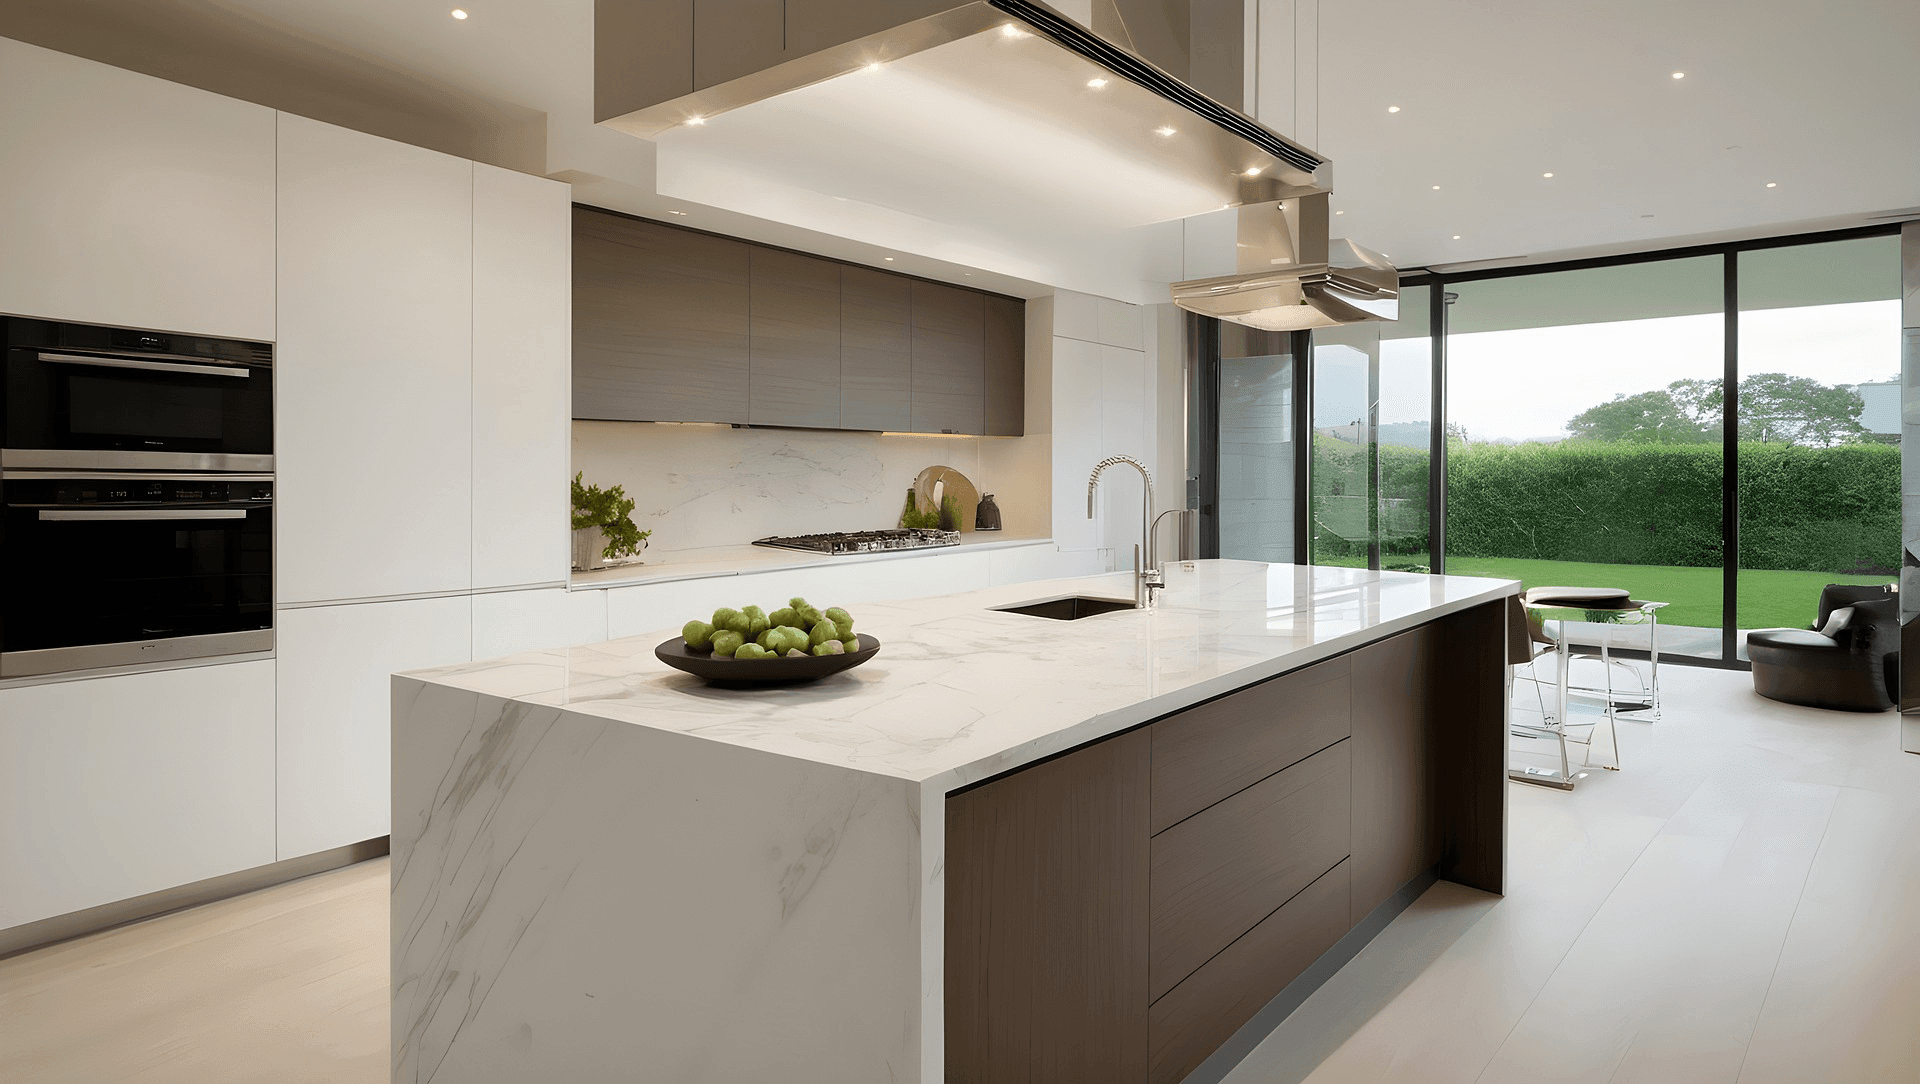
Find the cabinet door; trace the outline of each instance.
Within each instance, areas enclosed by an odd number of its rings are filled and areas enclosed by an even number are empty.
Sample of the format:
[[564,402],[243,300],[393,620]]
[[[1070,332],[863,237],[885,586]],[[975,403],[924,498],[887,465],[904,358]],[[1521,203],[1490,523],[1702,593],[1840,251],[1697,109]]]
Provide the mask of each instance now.
[[749,297],[750,420],[757,425],[835,428],[841,425],[841,297],[840,266],[829,261],[771,248],[751,248]]
[[574,211],[573,417],[582,419],[728,422],[749,422],[749,246],[744,243],[577,207]]
[[847,266],[841,268],[841,428],[882,431],[909,431],[912,427],[912,364],[913,330],[912,280],[878,271]]
[[274,862],[274,661],[259,661],[145,673],[0,690],[0,928],[8,928]]
[[391,673],[470,660],[472,598],[456,597],[280,610],[277,615],[277,704],[278,858],[283,860],[387,835],[390,829]]
[[912,354],[912,429],[919,432],[980,434],[983,430],[984,295],[967,290],[916,281],[912,285],[913,323]]
[[565,581],[568,569],[571,358],[569,349],[571,313],[570,186],[486,165],[474,166],[472,411],[473,533],[473,587],[485,588]]
[[1025,302],[1013,299],[987,296],[984,300],[985,310],[984,343],[984,434],[1000,436],[1018,436],[1024,434],[1025,388]]
[[275,113],[263,107],[2,38],[0,42],[0,224],[6,255],[0,262],[0,313],[267,341],[275,339]]
[[335,600],[466,589],[471,585],[471,497],[472,163],[283,113],[279,139],[279,316],[277,460],[278,594],[279,601]]

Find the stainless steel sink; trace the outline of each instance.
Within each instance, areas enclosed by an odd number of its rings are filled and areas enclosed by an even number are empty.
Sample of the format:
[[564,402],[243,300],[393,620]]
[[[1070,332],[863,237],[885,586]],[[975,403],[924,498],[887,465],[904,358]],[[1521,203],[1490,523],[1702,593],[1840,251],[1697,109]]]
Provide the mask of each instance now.
[[991,608],[996,610],[1064,621],[1081,619],[1099,614],[1136,608],[1134,601],[1082,596],[1070,596]]

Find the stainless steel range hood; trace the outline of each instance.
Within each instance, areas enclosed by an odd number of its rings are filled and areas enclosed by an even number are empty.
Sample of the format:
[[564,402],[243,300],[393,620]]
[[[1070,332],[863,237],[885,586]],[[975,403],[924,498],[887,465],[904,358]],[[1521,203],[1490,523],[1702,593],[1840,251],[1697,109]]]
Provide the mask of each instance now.
[[[722,163],[701,176],[762,176],[934,222],[960,222],[1003,210],[1012,228],[1043,219],[1090,231],[1138,228],[1237,205],[1329,190],[1328,161],[1047,6],[1030,0],[840,0],[747,4],[706,1],[598,0],[596,11],[596,114],[600,124],[658,143],[663,183],[695,175],[682,162]],[[965,201],[965,212],[941,212]]]
[[[1311,193],[1291,198],[1241,206],[1225,213],[1232,215],[1232,252],[1199,252],[1199,256],[1234,268],[1234,273],[1173,283],[1170,292],[1176,305],[1196,313],[1269,331],[1290,331],[1397,318],[1398,273],[1384,256],[1345,239],[1329,239],[1327,195]],[[1218,249],[1227,244],[1224,231],[1216,231]]]

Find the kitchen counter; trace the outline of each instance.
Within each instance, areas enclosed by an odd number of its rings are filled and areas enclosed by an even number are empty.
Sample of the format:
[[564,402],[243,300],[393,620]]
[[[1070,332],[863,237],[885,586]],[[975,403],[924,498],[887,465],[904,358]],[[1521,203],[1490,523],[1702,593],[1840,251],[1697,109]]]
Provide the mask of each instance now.
[[[1159,607],[1060,623],[991,608],[1074,593],[1130,598],[1130,574],[1028,584],[854,608],[857,627],[883,644],[869,664],[808,686],[718,690],[658,662],[651,652],[671,631],[394,677],[394,1080],[623,1079],[845,1081],[943,1080],[944,820],[949,793],[1454,614],[1490,612],[1519,586],[1511,581],[1209,560],[1172,568]],[[1499,660],[1491,659],[1481,685],[1503,688]],[[1503,795],[1504,764],[1492,765],[1490,794]],[[1504,744],[1504,713],[1480,737]]]
[[1020,536],[999,532],[964,532],[958,545],[837,556],[753,545],[714,547],[649,553],[642,562],[587,572],[573,572],[568,583],[571,590],[599,590],[637,585],[791,570],[1051,544],[1049,536]]

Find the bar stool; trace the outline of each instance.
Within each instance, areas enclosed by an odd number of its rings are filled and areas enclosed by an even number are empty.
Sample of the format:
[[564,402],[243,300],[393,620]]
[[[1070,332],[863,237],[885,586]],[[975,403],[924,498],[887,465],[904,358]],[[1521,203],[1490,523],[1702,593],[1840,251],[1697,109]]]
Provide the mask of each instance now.
[[[1515,736],[1555,739],[1561,764],[1558,771],[1536,768],[1510,769],[1509,776],[1514,780],[1568,790],[1575,786],[1567,745],[1570,740],[1586,747],[1582,766],[1592,767],[1592,731],[1585,741],[1569,737],[1570,699],[1575,693],[1600,699],[1615,763],[1596,765],[1605,770],[1619,770],[1616,717],[1619,711],[1658,710],[1657,660],[1657,610],[1667,604],[1634,600],[1626,590],[1558,587],[1533,588],[1518,600],[1517,608],[1525,624],[1527,649],[1519,659],[1510,634],[1510,660],[1517,664],[1510,672],[1509,689],[1518,677],[1518,665],[1527,665],[1541,708],[1542,724],[1513,723],[1509,729]],[[1650,634],[1651,677],[1643,679],[1629,666],[1639,683],[1637,698],[1628,701],[1612,682],[1615,665],[1627,665],[1611,658],[1612,628],[1625,625],[1646,625]],[[1602,664],[1603,686],[1573,685],[1570,666],[1576,658],[1596,659]],[[1574,650],[1570,624],[1602,625],[1598,655]],[[1549,652],[1556,657],[1555,706],[1548,708],[1534,664]]]

